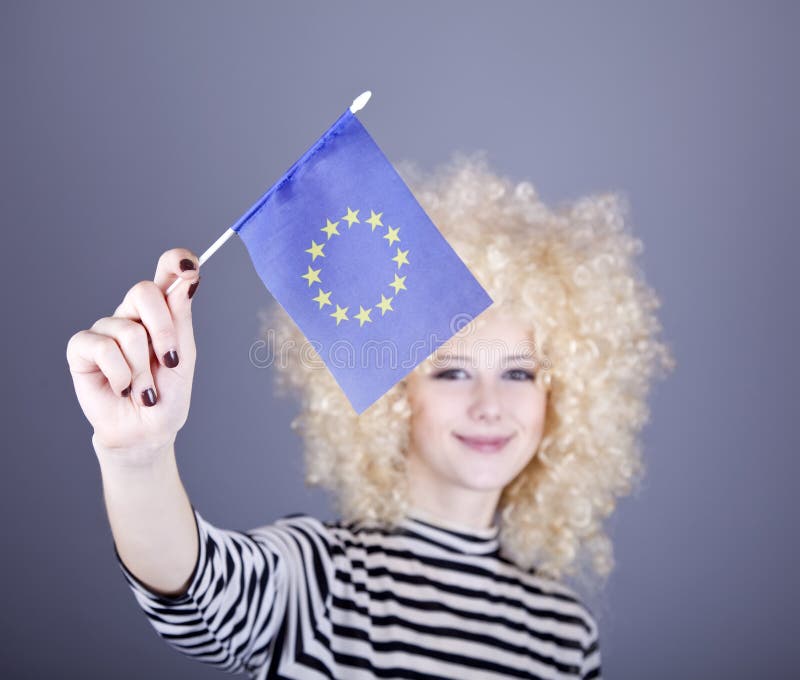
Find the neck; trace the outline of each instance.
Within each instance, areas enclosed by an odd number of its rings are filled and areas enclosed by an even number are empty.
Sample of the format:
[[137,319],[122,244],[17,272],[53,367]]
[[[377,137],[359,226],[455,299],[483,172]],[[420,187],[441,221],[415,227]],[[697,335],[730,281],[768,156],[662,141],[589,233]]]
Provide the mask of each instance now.
[[412,486],[410,497],[410,509],[418,514],[426,516],[432,520],[472,529],[485,529],[495,525],[494,517],[500,492],[483,492],[464,489],[453,490],[444,494],[442,489],[437,489],[435,493],[430,493],[425,490]]

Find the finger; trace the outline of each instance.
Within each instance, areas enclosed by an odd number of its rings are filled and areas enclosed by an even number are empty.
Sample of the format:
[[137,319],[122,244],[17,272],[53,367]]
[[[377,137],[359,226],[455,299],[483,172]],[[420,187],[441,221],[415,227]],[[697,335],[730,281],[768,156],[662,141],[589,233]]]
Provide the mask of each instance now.
[[150,358],[150,348],[148,344],[148,335],[143,325],[136,321],[119,317],[106,317],[96,321],[91,330],[96,334],[114,342],[120,354],[128,367],[130,392],[145,406],[151,406],[156,403],[158,397],[151,369]]
[[160,363],[169,368],[173,368],[179,364],[179,346],[177,334],[171,311],[168,306],[163,291],[152,281],[142,281],[131,288],[115,312],[113,316],[141,322],[146,330],[146,334],[152,342],[154,351]]
[[67,358],[71,373],[76,376],[100,373],[104,376],[113,392],[127,398],[131,391],[132,377],[131,369],[116,341],[112,338],[94,332],[90,330],[84,330],[75,334],[70,340],[67,347]]
[[176,248],[164,252],[160,257],[157,266],[154,281],[161,290],[166,292],[167,288],[178,278],[192,282],[198,278],[199,270],[199,258],[188,249]]

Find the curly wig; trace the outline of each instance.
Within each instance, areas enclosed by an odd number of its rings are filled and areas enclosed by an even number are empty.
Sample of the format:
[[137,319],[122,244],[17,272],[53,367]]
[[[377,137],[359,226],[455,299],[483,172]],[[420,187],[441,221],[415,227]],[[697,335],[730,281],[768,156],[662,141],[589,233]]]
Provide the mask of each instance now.
[[[626,204],[615,194],[591,195],[554,210],[545,205],[529,182],[515,183],[491,172],[483,154],[460,156],[428,176],[409,163],[399,169],[423,208],[494,300],[494,306],[529,324],[547,371],[548,398],[543,437],[533,459],[502,491],[497,510],[502,553],[520,567],[556,579],[578,573],[582,557],[588,559],[594,572],[604,580],[613,568],[612,545],[602,525],[620,497],[631,492],[643,471],[638,434],[650,415],[646,399],[653,378],[675,367],[669,348],[659,340],[658,298],[645,282],[634,260],[643,247],[625,226]],[[411,413],[404,379],[359,417],[321,362],[286,313],[276,303],[263,315],[264,331],[270,330],[283,355],[277,365],[278,386],[299,396],[302,409],[291,425],[305,441],[306,484],[322,486],[332,492],[339,512],[345,521],[376,521],[395,526],[409,509],[405,464]]]

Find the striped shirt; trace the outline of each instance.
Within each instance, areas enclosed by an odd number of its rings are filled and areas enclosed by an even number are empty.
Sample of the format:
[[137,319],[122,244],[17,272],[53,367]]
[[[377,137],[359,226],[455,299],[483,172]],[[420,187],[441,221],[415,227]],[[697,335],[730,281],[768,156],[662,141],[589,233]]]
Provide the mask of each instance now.
[[170,599],[149,591],[119,562],[137,600],[158,633],[181,653],[229,671],[246,672],[251,678],[336,679],[410,678],[415,679],[600,678],[600,661],[597,622],[567,586],[522,570],[500,554],[497,526],[481,530],[454,528],[413,511],[396,529],[368,522],[324,522],[304,514],[290,515],[270,525],[244,533],[216,528],[195,512],[199,541],[199,558],[186,593]]

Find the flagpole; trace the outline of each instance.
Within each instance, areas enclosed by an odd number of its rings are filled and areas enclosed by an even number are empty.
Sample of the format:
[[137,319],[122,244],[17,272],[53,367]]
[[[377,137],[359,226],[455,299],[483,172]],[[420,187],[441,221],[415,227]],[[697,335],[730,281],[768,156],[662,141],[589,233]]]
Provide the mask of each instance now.
[[[237,232],[232,228],[228,228],[200,257],[198,267],[202,266],[228,239]],[[369,90],[364,92],[354,99],[350,107],[350,112],[354,114],[363,109],[373,94]],[[180,283],[184,279],[178,278],[169,286],[165,295],[169,295]]]

